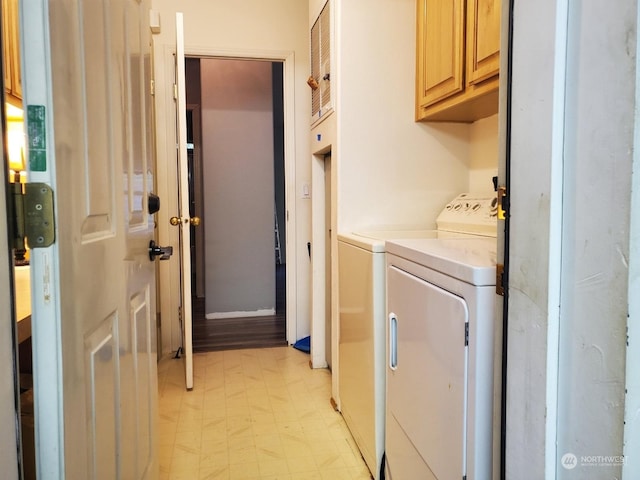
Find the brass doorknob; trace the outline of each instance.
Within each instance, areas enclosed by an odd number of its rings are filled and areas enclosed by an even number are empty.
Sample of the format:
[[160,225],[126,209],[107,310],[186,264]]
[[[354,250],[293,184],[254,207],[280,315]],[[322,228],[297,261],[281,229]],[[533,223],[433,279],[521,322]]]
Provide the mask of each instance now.
[[170,224],[174,226],[178,226],[179,225],[183,222],[185,223],[189,223],[193,226],[199,226],[201,222],[200,218],[196,216],[189,218],[183,218],[175,216],[170,218]]

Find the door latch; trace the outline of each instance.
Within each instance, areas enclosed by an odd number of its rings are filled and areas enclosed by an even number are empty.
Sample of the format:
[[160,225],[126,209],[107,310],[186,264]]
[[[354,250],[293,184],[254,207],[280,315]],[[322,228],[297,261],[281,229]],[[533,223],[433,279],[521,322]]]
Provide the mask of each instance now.
[[498,220],[505,220],[509,213],[509,198],[506,186],[501,186],[497,188]]
[[500,264],[496,264],[496,294],[504,297],[505,291],[505,272],[504,265]]
[[155,258],[159,256],[159,260],[168,260],[173,253],[173,246],[162,247],[157,245],[154,240],[151,240],[149,244],[149,258],[152,262]]

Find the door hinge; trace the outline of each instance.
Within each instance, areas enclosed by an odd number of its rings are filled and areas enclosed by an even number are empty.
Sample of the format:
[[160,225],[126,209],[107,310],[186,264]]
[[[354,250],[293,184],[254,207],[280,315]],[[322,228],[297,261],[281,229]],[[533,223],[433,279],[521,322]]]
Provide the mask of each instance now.
[[500,220],[505,220],[508,215],[510,214],[509,209],[509,198],[506,186],[499,186],[497,189],[497,196],[498,218]]
[[178,96],[178,88],[177,84],[174,83],[173,86],[173,94],[174,100],[176,100],[177,102]]
[[151,79],[150,82],[150,92],[151,96],[155,96],[155,83],[154,79]]
[[464,345],[467,346],[469,345],[469,324],[467,321],[465,324],[465,336],[464,341],[465,341]]
[[30,249],[50,247],[55,241],[55,227],[53,197],[53,190],[46,183],[11,183],[10,213],[13,231],[12,236],[12,246],[15,250],[17,260],[26,253],[25,243]]
[[504,296],[505,288],[505,282],[504,265],[500,264],[496,264],[496,294]]

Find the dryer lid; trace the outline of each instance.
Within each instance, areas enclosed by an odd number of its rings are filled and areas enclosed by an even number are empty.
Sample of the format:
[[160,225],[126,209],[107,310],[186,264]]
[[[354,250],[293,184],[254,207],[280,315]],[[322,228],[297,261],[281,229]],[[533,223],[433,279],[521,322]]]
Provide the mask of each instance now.
[[496,278],[496,261],[497,251],[495,238],[475,237],[477,238],[419,239],[392,240],[386,243],[387,253],[395,255],[437,271],[475,286],[495,286]]

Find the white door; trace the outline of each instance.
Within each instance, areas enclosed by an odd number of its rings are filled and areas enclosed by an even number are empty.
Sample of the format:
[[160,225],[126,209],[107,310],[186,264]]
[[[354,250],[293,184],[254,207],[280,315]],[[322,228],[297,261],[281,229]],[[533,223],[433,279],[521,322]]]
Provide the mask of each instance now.
[[193,387],[192,322],[191,269],[190,230],[192,224],[196,227],[199,223],[198,217],[190,218],[189,207],[189,183],[188,174],[186,110],[185,73],[184,38],[183,31],[183,13],[176,13],[176,38],[175,91],[176,109],[177,155],[179,176],[178,181],[178,215],[172,218],[172,223],[180,229],[179,235],[180,275],[180,315],[182,331],[182,347],[184,356],[186,388],[190,391]]
[[466,478],[466,452],[468,361],[468,347],[465,343],[465,327],[469,320],[468,309],[464,299],[394,266],[387,268],[387,308],[389,312],[389,367],[387,371],[387,407],[386,453],[391,473],[396,479],[447,479]]
[[[51,245],[31,250],[32,274],[34,381],[38,478],[94,479],[154,479],[158,474],[156,439],[157,396],[155,306],[155,269],[149,255],[149,245],[154,236],[154,219],[148,210],[148,194],[154,186],[154,162],[152,156],[149,1],[63,0],[53,2],[33,0],[21,3],[24,63],[23,88],[28,134],[29,181],[51,185],[55,212],[55,241]],[[32,245],[39,239],[29,238]]]

